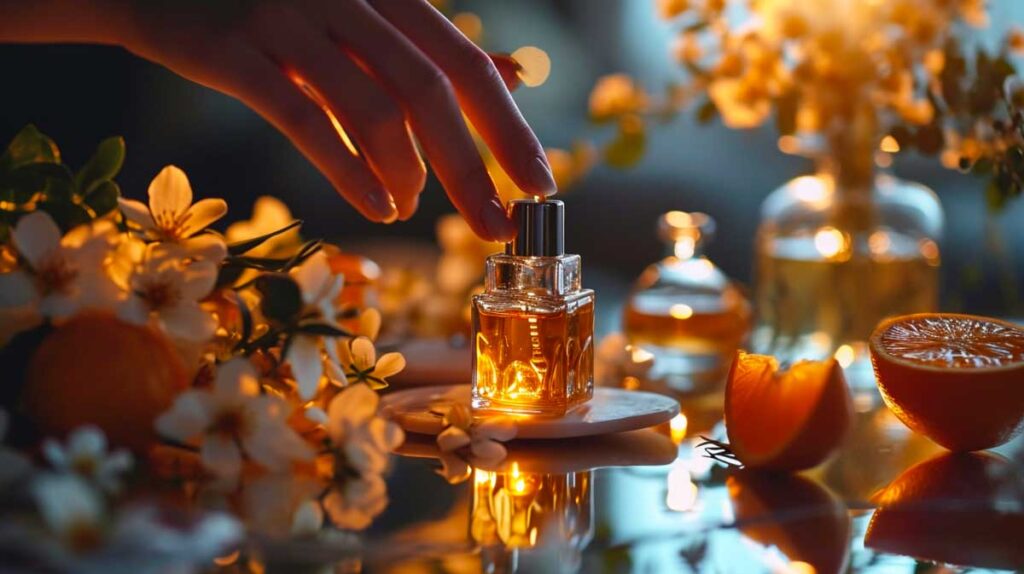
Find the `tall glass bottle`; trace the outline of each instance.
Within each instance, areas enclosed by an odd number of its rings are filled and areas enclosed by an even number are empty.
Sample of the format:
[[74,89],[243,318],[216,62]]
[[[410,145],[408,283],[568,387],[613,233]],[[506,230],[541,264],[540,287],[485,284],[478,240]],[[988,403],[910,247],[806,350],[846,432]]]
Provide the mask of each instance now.
[[887,316],[936,310],[938,297],[939,240],[943,225],[943,213],[935,193],[923,186],[874,171],[879,139],[872,113],[866,112],[855,117],[844,129],[834,129],[827,138],[827,151],[818,160],[817,174],[796,178],[769,195],[763,203],[756,241],[755,303],[759,318],[751,341],[754,351],[773,354],[783,361],[834,356],[846,369],[852,385],[870,388],[873,384],[864,344],[878,322]]
[[623,320],[625,333],[632,344],[655,354],[654,377],[665,379],[671,389],[676,391],[699,394],[720,389],[726,372],[737,350],[749,332],[751,315],[750,306],[740,288],[704,255],[704,248],[714,234],[714,220],[705,214],[673,211],[663,215],[658,221],[658,233],[666,245],[667,257],[647,267],[638,279],[625,305]]
[[472,405],[474,409],[512,413],[560,416],[591,398],[593,394],[594,291],[581,288],[581,261],[579,256],[564,254],[564,204],[557,200],[515,200],[510,203],[510,215],[520,229],[514,241],[506,245],[505,253],[490,256],[486,263],[485,291],[473,298],[472,316],[474,347]]

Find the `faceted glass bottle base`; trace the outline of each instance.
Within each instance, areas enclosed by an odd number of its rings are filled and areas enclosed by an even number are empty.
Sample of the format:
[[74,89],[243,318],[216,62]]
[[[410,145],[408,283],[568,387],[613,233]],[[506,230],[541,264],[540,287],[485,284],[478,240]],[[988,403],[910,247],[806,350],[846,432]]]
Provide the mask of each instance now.
[[478,301],[474,308],[475,346],[472,406],[477,411],[558,417],[591,399],[593,395],[593,298],[590,294],[568,300],[559,308],[543,312],[489,308],[485,301]]

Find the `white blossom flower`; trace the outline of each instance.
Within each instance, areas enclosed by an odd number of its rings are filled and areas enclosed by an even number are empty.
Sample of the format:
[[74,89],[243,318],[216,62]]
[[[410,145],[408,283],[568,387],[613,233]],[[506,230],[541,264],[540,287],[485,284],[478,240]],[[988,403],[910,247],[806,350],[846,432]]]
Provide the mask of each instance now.
[[149,206],[135,200],[119,198],[119,205],[127,220],[149,239],[166,243],[178,244],[185,248],[190,257],[217,262],[223,260],[227,253],[225,244],[222,238],[214,234],[202,233],[207,226],[221,218],[228,211],[225,200],[211,198],[192,203],[193,197],[192,189],[185,173],[175,166],[170,165],[163,168],[150,184],[148,190]]
[[263,475],[245,483],[241,489],[242,510],[246,524],[252,532],[275,538],[311,535],[318,531],[323,522],[322,512],[317,519],[315,510],[308,507],[311,505],[318,507],[317,497],[324,491],[324,483],[315,477],[297,473]]
[[331,400],[326,414],[315,408],[307,410],[307,415],[310,419],[323,421],[329,439],[334,449],[343,457],[347,468],[363,475],[382,473],[386,468],[389,454],[404,442],[404,433],[397,424],[378,415],[379,395],[364,384],[353,384],[341,391]]
[[119,492],[121,475],[131,469],[132,457],[128,451],[121,449],[108,452],[106,437],[100,429],[94,426],[88,425],[76,429],[69,435],[66,448],[53,439],[47,439],[42,446],[42,451],[46,459],[55,470],[75,474],[93,483],[106,492],[113,493]]
[[336,527],[351,530],[362,530],[369,526],[374,518],[386,508],[388,503],[387,490],[384,480],[378,475],[370,475],[357,478],[350,478],[331,490],[323,500],[323,507],[331,521]]
[[169,335],[186,341],[205,342],[214,336],[217,325],[216,319],[199,305],[199,301],[211,292],[215,285],[217,277],[217,265],[211,261],[201,260],[188,263],[178,257],[174,250],[167,250],[156,246],[148,251],[141,264],[136,267],[129,280],[130,294],[120,310],[120,316],[127,321],[139,324],[147,323],[151,318]]
[[[232,223],[227,229],[225,234],[228,241],[233,243],[262,236],[281,229],[296,221],[287,206],[280,200],[271,196],[261,196],[254,203],[251,219]],[[300,242],[299,229],[296,227],[271,238],[247,252],[249,256],[268,256],[298,246]]]
[[293,461],[307,461],[313,458],[313,451],[287,423],[290,407],[280,398],[260,393],[257,372],[246,359],[237,358],[219,366],[210,390],[193,389],[179,395],[170,410],[158,417],[155,424],[158,433],[167,438],[199,446],[202,463],[217,476],[230,478],[237,477],[241,469],[244,454],[271,471],[281,471],[287,469]]
[[[322,251],[318,251],[289,273],[300,287],[304,309],[303,316],[315,316],[323,323],[333,326],[337,326],[335,303],[344,285],[344,277],[332,272],[326,254]],[[324,376],[324,351],[332,354],[333,338],[304,334],[298,334],[293,337],[287,351],[285,359],[290,365],[301,398],[305,400],[311,399],[316,393]]]
[[102,544],[106,535],[107,510],[100,493],[75,474],[46,474],[37,478],[32,485],[32,494],[44,523],[66,549],[74,553],[83,553],[95,550]]
[[450,406],[443,420],[448,427],[437,436],[437,443],[442,453],[450,453],[468,447],[470,453],[474,459],[486,464],[498,463],[507,456],[507,450],[503,443],[514,438],[518,430],[515,422],[511,417],[497,416],[491,417],[478,421],[474,421],[468,406],[457,402]]
[[338,340],[336,348],[338,359],[338,364],[345,378],[337,378],[341,385],[360,383],[365,383],[375,390],[388,386],[387,378],[401,372],[406,366],[405,358],[399,352],[391,352],[383,354],[378,360],[374,345],[370,338],[362,336],[349,339]]
[[[114,226],[106,221],[76,227],[62,237],[59,227],[46,212],[36,211],[21,218],[11,232],[15,248],[24,260],[27,268],[0,274],[0,307],[9,317],[18,316],[20,320],[12,322],[16,328],[32,327],[43,319],[66,319],[86,308],[111,308],[116,304],[118,293],[116,286],[105,272],[105,261],[112,248]],[[8,331],[4,339],[14,333]]]
[[114,574],[156,574],[166,572],[187,572],[221,554],[241,539],[243,530],[237,520],[223,513],[207,512],[200,516],[180,515],[145,505],[133,505],[115,513],[109,511],[98,491],[75,474],[44,474],[33,482],[31,492],[44,525],[51,536],[39,536],[39,531],[16,527],[5,529],[0,553],[14,551],[15,562],[3,565],[17,571],[17,556],[26,559],[24,571],[48,571]]

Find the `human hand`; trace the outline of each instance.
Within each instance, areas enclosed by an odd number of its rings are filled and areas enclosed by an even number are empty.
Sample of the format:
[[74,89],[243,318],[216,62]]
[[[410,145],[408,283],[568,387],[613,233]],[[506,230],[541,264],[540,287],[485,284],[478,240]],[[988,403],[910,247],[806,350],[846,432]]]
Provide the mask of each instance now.
[[[554,194],[555,185],[544,151],[518,110],[491,59],[424,0],[244,0],[209,2],[205,0],[130,1],[130,16],[119,40],[131,51],[161,64],[186,77],[240,99],[281,130],[351,204],[370,220],[388,222],[413,216],[425,181],[425,169],[414,142],[413,134],[455,206],[479,236],[493,240],[508,240],[515,234],[461,114],[463,109],[502,166],[524,192],[536,195]],[[323,108],[330,110],[359,150],[357,154],[344,143]]]

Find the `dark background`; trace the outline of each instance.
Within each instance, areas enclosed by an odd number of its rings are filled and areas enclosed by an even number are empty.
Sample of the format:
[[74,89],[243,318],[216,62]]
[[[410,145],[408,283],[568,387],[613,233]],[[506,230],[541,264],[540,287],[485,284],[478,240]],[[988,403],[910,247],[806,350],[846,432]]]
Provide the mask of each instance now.
[[[232,206],[225,223],[249,216],[252,200],[265,193],[282,198],[305,224],[304,236],[325,236],[352,248],[391,237],[432,242],[436,216],[453,210],[434,179],[429,182],[418,213],[411,221],[388,226],[368,224],[334,192],[325,179],[272,127],[235,100],[201,87],[117,48],[90,46],[34,46],[0,45],[0,139],[7,140],[26,123],[33,123],[58,142],[69,165],[80,165],[101,138],[119,133],[127,139],[128,157],[119,181],[126,196],[144,200],[148,182],[164,164],[175,163],[188,173],[197,197],[224,197]],[[771,127],[749,132],[730,131],[716,123],[708,127],[697,126],[688,116],[656,129],[641,165],[625,172],[600,166],[563,198],[567,204],[569,250],[583,255],[588,276],[613,286],[613,295],[662,254],[653,229],[659,213],[672,209],[710,212],[718,221],[718,236],[708,251],[713,259],[738,280],[749,281],[753,237],[761,201],[773,188],[811,168],[806,161],[779,153]],[[455,10],[471,10],[483,18],[486,49],[507,52],[524,45],[541,46],[552,58],[552,76],[543,87],[520,90],[515,97],[545,146],[568,147],[577,137],[601,141],[611,133],[587,122],[587,97],[596,77],[624,70],[654,90],[679,73],[669,57],[671,29],[656,18],[653,0],[479,1],[454,2]],[[1016,313],[1023,209],[1018,201],[996,217],[987,215],[979,182],[970,177],[944,170],[931,159],[908,157],[897,160],[896,174],[928,184],[939,193],[947,213],[947,232],[943,242],[945,307],[991,313]],[[999,30],[1024,19],[1024,2],[995,1],[993,22]]]

